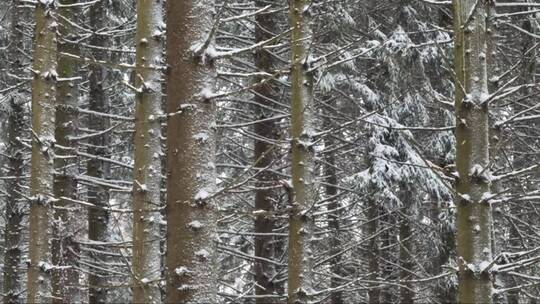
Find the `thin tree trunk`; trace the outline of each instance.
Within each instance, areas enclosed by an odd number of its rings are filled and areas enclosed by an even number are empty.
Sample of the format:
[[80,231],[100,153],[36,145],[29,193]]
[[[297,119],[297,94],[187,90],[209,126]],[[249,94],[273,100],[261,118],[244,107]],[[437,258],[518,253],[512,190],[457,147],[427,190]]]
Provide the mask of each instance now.
[[29,221],[29,260],[27,282],[27,302],[34,303],[49,302],[51,298],[51,272],[52,268],[50,247],[51,225],[51,206],[53,190],[54,159],[55,106],[57,81],[56,32],[57,28],[56,17],[56,1],[41,2],[36,3],[35,16],[36,22],[35,31],[34,60],[32,69],[34,74],[32,85],[32,134],[31,178],[30,183],[31,203]]
[[[409,205],[403,209],[401,222],[399,228],[400,245],[399,258],[401,268],[400,271],[400,279],[402,282],[402,287],[400,287],[400,303],[405,304],[413,304],[415,295],[413,284],[404,282],[412,279],[413,267],[413,236],[410,209],[413,207]],[[406,196],[402,199],[407,202],[407,197],[410,201],[412,193],[408,191],[404,191]]]
[[[330,238],[329,242],[330,248],[330,255],[334,257],[330,261],[331,276],[330,287],[335,289],[341,286],[343,282],[340,278],[342,275],[342,256],[340,253],[342,250],[342,246],[340,228],[340,221],[341,217],[340,204],[337,197],[338,193],[338,182],[335,152],[333,151],[327,151],[325,159],[325,168],[326,184],[325,188],[326,196],[329,201],[328,206],[328,227],[330,230]],[[340,290],[335,290],[331,292],[330,301],[333,304],[338,304],[343,303],[343,292]],[[325,147],[328,149],[333,149],[334,142],[333,138],[325,139]],[[326,123],[326,129],[331,128],[330,123]]]
[[[55,160],[55,172],[54,195],[58,200],[55,204],[54,217],[52,251],[53,265],[58,266],[53,272],[52,277],[53,303],[70,303],[78,300],[78,288],[79,276],[78,271],[74,268],[77,264],[77,257],[73,252],[79,251],[74,239],[78,223],[74,218],[72,211],[67,211],[74,206],[61,198],[62,197],[77,199],[77,184],[75,177],[78,173],[76,161],[70,157],[60,157]],[[77,119],[76,111],[78,104],[78,93],[79,89],[76,84],[76,80],[58,82],[55,136],[57,143],[64,147],[75,148],[75,144],[70,138],[77,134]],[[58,56],[58,73],[60,78],[71,79],[75,77],[78,64],[74,59],[63,56]],[[61,37],[72,38],[75,34],[70,24],[63,19],[59,19],[59,33]],[[75,55],[79,54],[77,46],[59,40],[58,45],[58,51]],[[58,12],[68,20],[72,20],[74,15],[70,7],[61,7]],[[56,153],[60,156],[69,155],[71,152],[59,148]],[[78,0],[62,0],[60,4],[74,4]]]
[[[107,233],[110,214],[106,209],[109,204],[109,191],[104,186],[88,186],[88,202],[99,207],[88,209],[88,236],[89,240],[104,242],[108,241]],[[97,65],[90,65],[89,86],[90,86],[89,97],[89,109],[96,112],[109,113],[109,101],[105,94],[104,87],[104,83],[107,75],[105,67]],[[96,269],[91,269],[88,279],[89,286],[89,303],[106,303],[108,290],[103,286],[107,285],[107,273],[101,273]],[[102,134],[92,137],[89,141],[88,153],[102,157],[108,157],[108,147],[110,143],[110,139],[108,134]],[[90,25],[94,31],[98,31],[104,28],[106,24],[106,6],[102,3],[98,3],[91,6],[90,11]],[[87,164],[87,174],[92,177],[105,179],[109,177],[110,173],[110,164],[97,159],[90,159]],[[89,129],[96,131],[101,131],[107,129],[110,123],[108,118],[101,116],[89,117]],[[106,42],[104,37],[94,33],[90,40],[91,45],[99,47],[105,47]],[[98,60],[105,60],[104,52],[100,50],[93,50],[94,57]],[[101,255],[95,253],[91,253],[91,257],[96,261],[94,262],[100,264]]]
[[[255,256],[270,259],[275,258],[275,237],[265,235],[273,232],[275,221],[271,211],[275,209],[279,199],[277,189],[271,189],[278,181],[276,174],[266,169],[276,161],[276,146],[270,143],[278,139],[279,131],[274,121],[265,119],[273,116],[272,105],[279,97],[277,88],[270,81],[255,87],[255,111],[256,115],[255,119],[259,121],[254,126],[255,132],[261,140],[255,139],[254,146],[254,156],[257,170],[264,170],[257,175],[257,188],[255,196],[255,210],[269,211],[256,215],[254,228],[257,235],[254,240]],[[275,302],[272,298],[264,298],[263,295],[272,295],[276,293],[274,278],[276,271],[275,266],[260,259],[254,259],[255,292],[257,304],[263,304]],[[255,44],[272,38],[276,29],[275,14],[257,14],[256,18],[255,37]],[[274,69],[274,61],[271,53],[262,47],[254,53],[254,61],[258,71],[272,74]],[[255,4],[261,8],[268,5],[268,1],[259,1]],[[254,82],[259,83],[264,80],[264,77],[256,77]]]
[[214,0],[186,0],[184,1],[167,1],[166,8],[167,32],[166,53],[168,70],[167,81],[167,113],[178,113],[169,116],[167,135],[167,242],[166,265],[167,303],[218,303],[217,299],[216,230],[217,214],[214,200],[211,196],[216,192],[215,149],[215,132],[213,125],[216,119],[215,105],[212,99],[216,76],[213,60],[207,51],[213,47],[213,38],[210,33],[214,23],[211,13],[214,9]]
[[161,172],[161,126],[159,117],[162,115],[161,104],[162,91],[160,70],[155,68],[162,65],[162,30],[161,26],[163,22],[162,1],[150,0],[139,0],[137,4],[137,30],[136,73],[139,78],[137,84],[139,91],[136,96],[134,152],[135,156],[134,165],[133,208],[133,303],[161,303],[161,296],[159,287],[160,275],[160,221],[161,215],[159,211],[160,204]]
[[288,266],[288,303],[304,303],[309,301],[312,285],[311,263],[312,253],[310,247],[310,240],[313,227],[313,219],[310,214],[314,200],[313,182],[312,178],[313,170],[313,148],[311,144],[311,138],[313,131],[313,110],[312,105],[313,83],[312,76],[308,74],[309,65],[308,58],[311,36],[310,21],[309,14],[310,0],[291,0],[289,11],[289,22],[292,29],[291,38],[291,105],[292,111],[291,115],[292,159],[291,169],[292,179],[292,188],[291,211],[289,221]]
[[487,31],[486,24],[487,2],[472,0],[454,0],[455,64],[456,78],[456,100],[455,104],[457,121],[456,134],[456,164],[459,177],[456,183],[457,196],[457,253],[459,258],[458,299],[459,303],[491,303],[493,294],[492,275],[484,269],[492,260],[492,222],[491,205],[484,199],[490,191],[489,170],[489,140],[488,105],[485,101],[489,95],[486,57],[487,53]]
[[[376,235],[378,231],[379,221],[379,207],[376,201],[372,198],[368,198],[367,222],[366,237],[370,238],[368,249],[368,265],[369,279],[373,281],[378,280],[380,272],[379,265],[379,239]],[[380,303],[381,291],[377,284],[372,284],[368,292],[368,304],[376,304]]]
[[[3,275],[3,290],[4,294],[3,301],[8,304],[21,302],[21,294],[23,290],[22,273],[20,269],[22,257],[21,243],[22,239],[22,223],[23,215],[21,195],[24,171],[24,166],[23,153],[24,147],[18,138],[24,138],[25,129],[23,101],[18,95],[14,95],[9,99],[10,107],[10,112],[7,126],[8,130],[7,155],[9,155],[7,165],[8,169],[7,174],[11,179],[7,180],[5,184],[7,195],[5,208],[5,213],[6,221],[4,231],[5,245]],[[13,1],[10,18],[11,18],[10,38],[11,44],[7,51],[11,60],[9,68],[12,74],[18,76],[23,76],[22,63],[22,55],[19,51],[24,49],[23,40],[23,33],[21,27],[22,18],[23,14],[16,1]],[[17,81],[9,79],[8,83],[15,85]]]

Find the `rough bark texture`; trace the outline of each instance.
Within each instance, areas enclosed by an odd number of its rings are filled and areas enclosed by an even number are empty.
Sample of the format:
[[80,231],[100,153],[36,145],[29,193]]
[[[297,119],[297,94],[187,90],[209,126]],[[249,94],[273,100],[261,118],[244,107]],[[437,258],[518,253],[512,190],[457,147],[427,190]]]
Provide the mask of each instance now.
[[32,68],[34,75],[32,82],[32,134],[31,178],[30,183],[31,202],[29,220],[29,260],[27,282],[27,302],[32,303],[51,302],[51,253],[50,249],[51,223],[51,206],[53,190],[53,177],[54,169],[53,162],[54,152],[55,108],[57,77],[56,38],[57,25],[56,20],[56,0],[47,2],[37,2],[35,12],[35,40],[33,62]]
[[169,114],[167,137],[167,235],[166,272],[167,295],[166,303],[217,303],[216,228],[217,216],[215,202],[210,196],[216,192],[215,177],[215,131],[213,127],[215,120],[215,104],[211,97],[215,86],[216,72],[207,48],[213,48],[213,38],[209,36],[213,23],[212,13],[214,8],[214,0],[187,0],[185,1],[167,1],[166,9],[167,31],[166,53],[168,66],[167,85],[167,110]]
[[[68,303],[78,301],[78,292],[79,274],[77,270],[73,268],[77,265],[77,258],[78,246],[74,240],[78,224],[74,218],[74,206],[61,197],[77,199],[77,183],[75,178],[78,173],[76,160],[70,157],[60,157],[55,159],[54,197],[59,200],[55,202],[54,217],[52,251],[52,264],[59,267],[52,272],[53,303]],[[76,109],[78,105],[79,89],[75,80],[59,81],[57,95],[55,137],[58,145],[69,148],[75,148],[75,143],[70,138],[76,135],[77,121]],[[61,79],[73,79],[76,75],[78,64],[74,59],[62,56],[58,56],[58,74]],[[60,38],[75,39],[75,34],[70,24],[63,19],[59,19],[59,30]],[[78,55],[78,47],[63,41],[58,41],[58,51]],[[63,7],[59,9],[59,14],[70,20],[75,16],[71,8]],[[57,149],[56,153],[60,156],[72,154],[73,150]],[[78,0],[63,0],[60,4],[74,4]]]
[[485,268],[492,260],[492,217],[490,203],[484,199],[490,193],[489,167],[489,142],[488,105],[485,101],[488,97],[488,80],[486,64],[487,49],[486,42],[487,36],[486,22],[487,2],[472,0],[453,0],[454,13],[456,92],[456,164],[459,177],[456,182],[457,199],[457,251],[459,262],[459,281],[458,302],[463,303],[491,303],[493,294],[492,275]]
[[[88,202],[99,207],[97,208],[90,208],[88,212],[88,236],[89,240],[104,242],[108,240],[107,233],[110,214],[105,208],[109,205],[109,192],[107,188],[95,185],[88,187]],[[109,100],[105,94],[104,87],[107,74],[106,68],[98,65],[90,65],[89,86],[90,86],[89,97],[89,109],[96,112],[109,113]],[[88,278],[89,288],[89,299],[90,303],[103,303],[107,302],[107,273],[103,273],[96,269],[90,269],[90,273]],[[110,141],[109,135],[105,133],[90,138],[88,152],[93,155],[101,157],[108,157],[108,148]],[[91,6],[90,11],[90,25],[95,32],[103,29],[106,24],[106,7],[102,3],[98,3]],[[91,177],[102,179],[108,178],[110,174],[110,164],[97,159],[90,159],[87,164],[87,175]],[[108,118],[100,116],[94,116],[89,118],[89,129],[96,131],[102,131],[108,128],[110,123]],[[104,47],[106,42],[106,37],[95,33],[90,40],[91,45],[100,47]],[[93,50],[93,56],[98,60],[105,60],[104,52],[100,50]],[[91,253],[91,257],[96,264],[100,265],[100,255],[96,253]]]
[[313,85],[312,76],[308,74],[309,65],[308,55],[311,38],[309,0],[291,0],[289,11],[289,22],[292,29],[291,38],[291,135],[292,161],[291,165],[292,183],[291,211],[289,221],[288,266],[288,303],[305,303],[309,300],[312,289],[311,259],[310,242],[313,225],[313,219],[310,214],[311,207],[315,203],[314,196],[312,175],[313,161],[313,148],[310,144],[313,130],[313,118],[312,97]]
[[[4,231],[4,237],[5,247],[4,256],[3,279],[4,303],[17,303],[21,302],[21,294],[23,290],[22,273],[20,268],[22,257],[21,243],[22,237],[22,224],[23,214],[21,193],[24,173],[23,153],[24,147],[17,138],[24,138],[25,129],[23,101],[15,94],[10,100],[10,111],[7,126],[8,130],[7,155],[9,155],[7,162],[7,174],[11,179],[7,180],[5,184],[7,194],[5,208],[5,213],[6,221]],[[9,67],[12,74],[18,76],[23,76],[22,64],[23,57],[19,50],[24,50],[23,39],[23,33],[20,27],[20,23],[23,15],[22,11],[14,0],[10,16],[11,20],[10,37],[11,44],[7,51],[11,60]],[[17,82],[15,79],[8,79],[7,82],[13,85]]]
[[[255,108],[256,120],[264,120],[255,124],[254,130],[260,140],[254,140],[254,157],[257,169],[262,171],[257,176],[257,190],[255,196],[255,210],[269,211],[256,215],[254,228],[257,235],[254,240],[255,256],[270,259],[275,258],[275,251],[276,241],[273,236],[264,235],[272,232],[275,227],[275,220],[271,212],[276,208],[279,198],[275,188],[278,178],[274,172],[266,169],[274,164],[277,159],[276,151],[277,147],[271,143],[278,139],[279,131],[274,120],[266,120],[276,114],[272,110],[273,102],[279,98],[279,90],[270,82],[266,82],[255,88],[255,95],[254,99],[257,104]],[[255,300],[257,304],[272,303],[272,298],[264,298],[263,295],[272,295],[276,293],[276,282],[274,282],[276,271],[275,266],[262,260],[254,259],[255,293],[259,297]],[[255,43],[270,39],[275,35],[276,27],[275,14],[258,14],[256,18]],[[268,50],[261,48],[254,53],[254,61],[258,71],[272,74],[275,67],[272,55]],[[261,8],[267,6],[269,1],[256,1],[256,5]],[[259,83],[266,78],[257,76],[254,82]]]
[[162,9],[162,1],[150,0],[139,0],[137,4],[136,67],[136,72],[138,76],[137,87],[140,91],[136,94],[134,164],[133,207],[133,260],[132,264],[133,278],[133,303],[161,303],[161,296],[159,287],[160,275],[160,221],[161,215],[159,211],[160,204],[161,172],[161,131],[160,118],[162,114],[161,105],[162,90],[161,81],[161,70],[155,68],[162,65],[163,16]]

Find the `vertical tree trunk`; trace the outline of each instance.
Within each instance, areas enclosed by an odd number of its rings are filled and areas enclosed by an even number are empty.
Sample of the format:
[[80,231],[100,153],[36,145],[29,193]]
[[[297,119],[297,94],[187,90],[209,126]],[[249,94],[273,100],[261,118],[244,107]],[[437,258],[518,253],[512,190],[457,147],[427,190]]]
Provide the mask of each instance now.
[[[376,235],[378,231],[379,221],[379,207],[375,199],[371,198],[368,198],[367,222],[366,237],[370,238],[368,249],[369,253],[368,262],[369,279],[373,281],[378,280],[380,271],[379,266],[379,239]],[[368,292],[368,304],[376,304],[380,303],[381,291],[377,284],[372,284]]]
[[54,155],[55,107],[57,79],[56,36],[57,27],[56,18],[56,1],[41,1],[36,4],[35,15],[36,22],[35,31],[34,60],[32,70],[34,74],[32,82],[32,134],[31,178],[30,183],[31,203],[29,221],[29,260],[27,280],[27,302],[34,303],[49,302],[51,298],[51,280],[50,273],[52,268],[50,247],[51,221],[51,208],[53,189],[53,176],[54,172],[53,159]]
[[187,0],[183,1],[166,1],[167,34],[166,51],[168,69],[167,82],[167,113],[178,113],[169,116],[167,135],[167,251],[166,256],[167,278],[167,303],[217,303],[216,228],[217,215],[214,199],[210,196],[216,192],[215,149],[215,131],[213,127],[216,117],[214,100],[212,98],[216,76],[213,59],[207,51],[213,48],[213,37],[210,37],[213,23],[214,0]]
[[[413,271],[413,258],[412,254],[413,250],[413,237],[411,219],[412,215],[410,209],[413,207],[409,204],[403,209],[401,222],[399,228],[399,240],[400,244],[399,259],[401,268],[400,271],[400,279],[402,287],[400,289],[400,303],[405,304],[413,304],[415,295],[413,291],[414,285],[403,281],[411,280]],[[405,191],[403,201],[407,202],[407,198],[412,198],[412,193],[408,191]]]
[[312,285],[310,240],[313,227],[313,219],[309,213],[314,202],[314,196],[312,175],[313,167],[313,149],[311,141],[313,130],[313,112],[312,105],[313,83],[312,76],[308,74],[309,65],[308,55],[311,38],[310,19],[310,0],[291,0],[289,11],[289,22],[292,29],[291,38],[291,105],[292,111],[291,115],[292,159],[291,169],[292,179],[292,203],[289,221],[288,266],[288,303],[303,303],[307,302],[312,291]]
[[[330,261],[331,276],[330,287],[333,288],[338,288],[343,282],[338,278],[342,276],[341,266],[342,262],[342,256],[340,253],[342,250],[342,246],[340,228],[340,221],[341,217],[340,204],[337,197],[338,193],[338,182],[335,152],[333,151],[326,151],[325,158],[325,167],[326,185],[325,190],[327,199],[329,199],[328,206],[328,227],[330,231],[330,238],[329,242],[330,248],[330,255],[334,257]],[[330,300],[331,304],[338,304],[343,303],[343,293],[341,290],[331,291]],[[329,138],[325,140],[325,147],[328,149],[333,149],[334,140]],[[326,129],[330,128],[330,123],[327,123]]]
[[[52,255],[53,265],[57,266],[52,274],[53,303],[67,303],[77,301],[79,276],[78,271],[74,268],[77,264],[77,257],[72,251],[78,252],[77,246],[74,239],[78,224],[69,209],[74,206],[60,197],[77,198],[77,184],[75,177],[78,173],[76,161],[68,156],[55,159],[55,172],[54,195],[57,200],[55,204],[54,217],[52,249]],[[76,148],[75,143],[69,138],[76,135],[77,125],[77,119],[76,111],[78,104],[79,90],[75,82],[77,63],[74,59],[63,56],[58,56],[58,73],[60,78],[69,79],[58,83],[55,136],[57,144],[63,147]],[[75,35],[71,25],[60,17],[59,22],[59,35],[68,39],[73,39]],[[78,55],[78,47],[63,41],[58,41],[58,51],[71,54]],[[74,15],[70,7],[61,7],[58,13],[69,20],[73,20]],[[74,152],[61,149],[57,149],[57,154],[61,156],[72,154]],[[62,0],[60,4],[74,4],[78,0]]]
[[[110,214],[105,208],[109,205],[109,190],[101,186],[88,186],[88,202],[99,207],[88,209],[88,236],[89,240],[104,242],[108,240],[107,233]],[[104,83],[106,79],[106,68],[98,65],[90,65],[89,86],[90,86],[89,97],[89,109],[96,112],[108,113],[110,108],[109,103],[104,91]],[[89,299],[90,303],[103,303],[107,302],[107,289],[102,286],[107,286],[107,273],[101,273],[96,269],[91,269],[88,280],[89,284]],[[108,134],[101,134],[90,138],[88,153],[102,157],[108,157],[108,147],[110,143],[110,139]],[[106,6],[102,3],[96,3],[91,6],[90,11],[90,26],[96,32],[103,29],[106,24]],[[87,174],[92,177],[101,178],[107,178],[110,174],[110,165],[98,159],[90,159],[87,164]],[[89,129],[96,131],[101,131],[107,129],[110,123],[108,118],[101,116],[89,117]],[[106,47],[106,42],[105,37],[95,34],[90,39],[90,45],[100,47]],[[98,60],[105,60],[104,52],[100,50],[93,50],[93,56]],[[100,255],[95,253],[90,254],[98,265],[100,262]]]
[[493,290],[491,274],[484,269],[492,260],[492,245],[491,238],[492,222],[491,205],[483,198],[490,193],[489,167],[489,145],[488,104],[484,102],[488,96],[488,80],[486,64],[487,48],[486,44],[487,34],[486,22],[487,2],[472,0],[453,0],[455,41],[456,101],[456,164],[459,177],[456,183],[457,196],[457,252],[459,260],[459,284],[458,301],[462,303],[491,303]]
[[[4,295],[3,299],[4,303],[17,303],[21,302],[20,296],[23,291],[22,273],[20,269],[22,257],[21,243],[22,237],[22,223],[23,215],[21,195],[24,171],[23,154],[24,147],[18,139],[24,137],[25,129],[23,102],[17,94],[10,98],[10,112],[7,125],[8,131],[7,154],[9,157],[7,164],[8,169],[7,174],[10,178],[5,184],[7,195],[5,208],[5,213],[6,221],[4,231],[5,245],[3,275],[3,289]],[[10,18],[10,38],[11,44],[8,50],[9,57],[11,61],[9,67],[12,74],[18,76],[23,76],[22,63],[23,58],[20,52],[24,50],[23,39],[23,33],[21,27],[23,13],[17,2],[13,1]],[[15,85],[16,80],[8,80],[8,83]]]
[[[260,140],[255,138],[254,148],[255,167],[259,170],[264,170],[257,175],[257,188],[255,198],[255,209],[270,212],[258,214],[255,221],[255,256],[270,259],[275,258],[275,238],[264,234],[272,233],[275,226],[275,220],[271,212],[275,207],[279,199],[277,190],[270,188],[276,185],[278,178],[275,173],[266,169],[276,161],[276,146],[270,143],[278,138],[279,131],[274,121],[265,119],[273,116],[272,106],[274,101],[279,98],[278,89],[271,82],[267,82],[255,88],[255,119],[260,121],[254,125],[255,132]],[[275,266],[260,259],[254,260],[255,292],[256,296],[271,295],[276,293],[276,283],[272,281],[276,271]],[[274,14],[265,13],[256,15],[255,43],[271,39],[276,31],[276,23]],[[260,48],[254,54],[255,66],[259,72],[273,73],[274,67],[274,61],[271,53],[264,48]],[[272,303],[272,298],[257,297],[256,304]],[[257,0],[256,4],[259,9],[268,5],[268,1]],[[264,80],[264,76],[257,76],[254,82],[259,83]]]
[[162,115],[161,104],[162,91],[160,66],[162,65],[162,30],[161,25],[163,24],[162,1],[150,0],[139,0],[137,4],[136,65],[136,71],[138,79],[137,86],[139,90],[136,96],[135,127],[133,205],[133,303],[161,303],[161,296],[159,287],[160,275],[160,221],[161,215],[159,211],[160,203],[161,173],[161,133],[160,116]]

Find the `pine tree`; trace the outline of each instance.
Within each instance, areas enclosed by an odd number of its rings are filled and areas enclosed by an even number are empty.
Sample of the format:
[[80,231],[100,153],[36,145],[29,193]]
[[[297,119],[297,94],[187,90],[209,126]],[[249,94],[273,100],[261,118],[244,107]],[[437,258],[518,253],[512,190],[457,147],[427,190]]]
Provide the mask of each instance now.
[[137,92],[136,98],[134,147],[133,224],[133,299],[134,303],[161,303],[161,296],[159,287],[161,254],[160,249],[160,228],[161,170],[161,118],[163,114],[161,107],[162,88],[161,84],[162,46],[164,35],[162,5],[163,1],[147,0],[138,0],[137,5],[137,54],[136,58]]
[[216,232],[217,215],[216,210],[216,203],[212,197],[216,191],[215,156],[215,106],[213,98],[216,75],[213,58],[215,31],[211,12],[214,10],[214,0],[189,0],[187,1],[167,1],[166,9],[167,31],[166,49],[167,73],[167,113],[168,117],[167,144],[167,206],[166,299],[166,303],[217,303]]
[[489,6],[485,1],[457,0],[453,2],[454,16],[455,48],[454,53],[456,98],[455,102],[456,116],[456,165],[459,178],[456,182],[457,199],[457,252],[459,260],[459,290],[458,301],[462,303],[491,303],[493,294],[492,277],[490,267],[492,260],[492,214],[490,202],[486,199],[490,194],[489,143],[488,80],[486,59],[487,45],[486,13]]
[[292,29],[291,36],[291,142],[292,155],[291,164],[292,185],[290,202],[291,211],[289,221],[288,266],[288,303],[302,303],[307,302],[313,291],[312,278],[312,261],[311,240],[313,229],[313,219],[311,214],[315,203],[315,192],[313,176],[314,172],[313,139],[314,132],[313,79],[309,71],[310,67],[309,57],[311,36],[310,19],[310,8],[311,2],[307,0],[292,0],[289,9],[289,22]]
[[49,302],[51,298],[51,272],[53,268],[51,261],[51,221],[53,196],[54,153],[55,110],[57,79],[57,47],[56,43],[57,35],[56,11],[57,1],[41,1],[36,4],[35,15],[36,24],[35,28],[33,64],[32,71],[34,75],[32,83],[32,150],[30,187],[31,201],[29,220],[29,260],[27,282],[27,301],[32,303],[43,302]]

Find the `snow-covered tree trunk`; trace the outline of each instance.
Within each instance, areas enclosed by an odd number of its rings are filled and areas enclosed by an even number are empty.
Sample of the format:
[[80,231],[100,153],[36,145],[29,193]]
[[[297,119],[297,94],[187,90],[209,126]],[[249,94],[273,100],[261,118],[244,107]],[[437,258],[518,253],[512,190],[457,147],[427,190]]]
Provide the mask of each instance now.
[[215,148],[215,101],[213,97],[215,88],[216,72],[212,56],[214,52],[213,22],[214,0],[187,0],[183,1],[167,1],[166,8],[167,31],[166,50],[168,71],[167,76],[167,111],[168,115],[167,146],[167,243],[166,262],[167,272],[166,303],[217,303],[217,265],[216,226],[217,222],[216,203],[212,196],[216,191]]
[[[22,236],[22,223],[23,215],[21,195],[24,171],[23,146],[19,139],[24,137],[25,125],[23,101],[19,94],[15,94],[8,100],[10,111],[7,126],[8,131],[7,153],[9,157],[7,164],[7,174],[11,179],[7,180],[5,184],[7,193],[5,209],[4,245],[3,290],[4,296],[3,303],[20,303],[23,287],[21,266],[22,254],[21,246]],[[15,0],[10,13],[10,45],[7,51],[10,59],[10,73],[18,77],[23,76],[23,56],[21,52],[24,48],[21,26],[24,14]],[[11,79],[6,82],[12,85],[16,84],[17,80]]]
[[[109,190],[103,186],[91,185],[88,189],[88,202],[97,208],[88,208],[88,238],[93,241],[108,242],[109,213],[106,209],[109,205]],[[90,65],[89,84],[89,110],[101,113],[108,113],[110,109],[110,102],[104,88],[107,75],[106,67],[98,65]],[[107,280],[108,273],[95,269],[91,269],[88,277],[89,289],[89,303],[103,303],[107,302]],[[110,137],[108,133],[93,135],[89,141],[88,153],[100,157],[108,157],[108,150],[110,143]],[[94,32],[102,31],[106,25],[106,5],[102,3],[96,3],[91,6],[89,11],[90,25]],[[93,158],[87,162],[87,176],[99,179],[107,179],[110,174],[110,164],[99,159]],[[110,126],[109,118],[97,115],[89,118],[89,129],[95,132],[106,130]],[[106,38],[100,34],[94,34],[90,39],[90,45],[100,48],[106,47]],[[93,49],[92,54],[98,60],[105,60],[105,52],[100,49]],[[99,265],[101,260],[106,259],[100,253],[94,252],[90,254],[94,263]]]
[[486,58],[487,44],[486,13],[489,5],[487,1],[465,0],[453,0],[454,18],[455,46],[454,55],[455,59],[456,115],[456,162],[458,177],[456,181],[457,231],[457,250],[459,266],[459,284],[458,301],[462,303],[491,303],[493,294],[492,277],[489,267],[492,261],[492,221],[491,206],[488,199],[490,194],[489,151],[488,96],[488,82]]
[[34,75],[32,82],[32,145],[30,191],[31,196],[29,222],[29,260],[27,282],[27,303],[43,303],[51,301],[51,272],[52,268],[50,247],[52,204],[54,164],[55,122],[55,110],[57,79],[57,24],[56,20],[57,10],[57,2],[53,0],[41,0],[36,3],[35,15],[34,50],[32,71]]
[[137,83],[138,91],[136,97],[134,151],[133,218],[133,260],[132,264],[133,278],[133,303],[161,303],[161,297],[159,285],[161,273],[160,230],[160,218],[161,158],[163,154],[161,150],[161,122],[160,118],[163,114],[161,108],[162,87],[161,82],[161,71],[163,46],[163,1],[157,0],[138,0],[137,5],[136,63]]
[[[277,206],[279,199],[279,192],[274,188],[279,179],[274,172],[268,168],[274,165],[277,159],[277,148],[272,142],[278,139],[279,133],[275,121],[266,119],[276,114],[272,109],[274,103],[279,97],[279,90],[274,83],[266,82],[255,88],[255,119],[259,121],[254,125],[254,130],[258,137],[254,142],[254,157],[257,169],[262,171],[257,176],[257,188],[255,198],[255,209],[266,211],[256,214],[254,227],[257,234],[254,241],[255,256],[270,259],[275,258],[275,249],[276,243],[273,236],[265,235],[273,232],[275,225],[275,220],[272,212]],[[261,259],[254,259],[255,292],[257,296],[256,303],[261,304],[276,301],[271,298],[264,298],[263,295],[272,295],[276,293],[277,282],[273,280],[276,273],[275,266]],[[257,43],[271,39],[276,32],[276,14],[265,13],[256,15],[255,43]],[[273,55],[267,49],[261,48],[254,51],[254,62],[258,72],[271,74],[275,70]],[[268,5],[268,1],[256,1],[257,7],[262,8]],[[265,77],[256,76],[255,83],[263,82]]]
[[[405,204],[405,206],[402,210],[399,226],[399,246],[400,278],[401,285],[400,290],[400,303],[405,304],[413,304],[415,296],[413,284],[407,282],[414,278],[414,272],[413,265],[414,267],[413,227],[413,222],[412,220],[413,214],[411,209],[413,208],[412,204],[413,194],[411,191],[403,191],[403,195],[402,200]],[[403,189],[407,189],[407,185],[402,185]]]
[[[366,237],[370,238],[368,245],[369,250],[368,257],[368,266],[369,280],[375,281],[378,280],[380,272],[379,257],[380,250],[378,233],[379,225],[379,219],[380,215],[378,203],[373,197],[367,197],[367,218]],[[377,284],[372,284],[368,290],[368,304],[376,304],[380,303],[381,291]]]
[[[79,92],[79,88],[76,84],[78,62],[72,58],[64,56],[58,56],[58,75],[63,80],[58,83],[56,111],[56,122],[55,133],[56,143],[61,148],[55,149],[58,156],[55,160],[54,195],[57,200],[55,204],[53,230],[52,253],[53,265],[59,266],[52,271],[52,279],[53,303],[65,303],[77,301],[79,274],[75,267],[77,263],[77,245],[74,241],[75,233],[79,225],[73,216],[74,212],[72,211],[75,206],[61,197],[77,199],[77,183],[75,178],[78,173],[76,159],[65,156],[70,155],[74,152],[66,149],[76,149],[75,142],[70,138],[76,135],[77,125],[77,111]],[[73,20],[75,15],[72,7],[59,7],[59,14],[65,17],[59,19],[59,39],[73,39],[77,34],[73,32],[73,28],[66,19]],[[78,47],[73,44],[60,40],[57,46],[60,53],[78,54]],[[60,4],[67,5],[77,3],[77,0],[60,0]]]
[[292,29],[291,38],[291,137],[292,155],[291,172],[292,176],[291,209],[289,220],[288,267],[288,303],[302,303],[307,302],[313,290],[312,285],[312,254],[310,246],[313,227],[313,219],[310,213],[315,203],[313,181],[313,163],[314,159],[312,143],[313,127],[313,79],[309,72],[310,65],[308,60],[312,33],[310,26],[310,0],[291,0],[289,6],[289,22]]
[[[330,303],[335,304],[343,303],[343,292],[338,289],[343,283],[340,277],[343,277],[342,266],[343,259],[341,253],[343,249],[340,228],[341,214],[340,203],[338,197],[338,182],[336,156],[336,152],[331,149],[334,149],[335,140],[329,134],[329,138],[325,139],[325,148],[330,150],[325,151],[325,164],[324,173],[326,180],[325,192],[328,203],[328,213],[327,217],[330,238],[329,242],[330,248],[330,266],[331,272],[330,287],[335,290],[331,292],[330,299]],[[325,126],[326,131],[331,128],[329,121]]]

